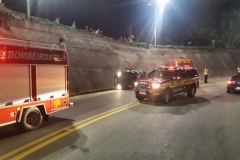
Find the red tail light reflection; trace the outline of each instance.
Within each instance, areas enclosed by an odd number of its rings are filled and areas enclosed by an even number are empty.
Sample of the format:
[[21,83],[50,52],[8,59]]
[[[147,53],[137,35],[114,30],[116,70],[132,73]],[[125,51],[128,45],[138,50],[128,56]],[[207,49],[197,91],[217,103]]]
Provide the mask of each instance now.
[[233,81],[229,80],[228,83],[229,84],[235,84],[235,81]]

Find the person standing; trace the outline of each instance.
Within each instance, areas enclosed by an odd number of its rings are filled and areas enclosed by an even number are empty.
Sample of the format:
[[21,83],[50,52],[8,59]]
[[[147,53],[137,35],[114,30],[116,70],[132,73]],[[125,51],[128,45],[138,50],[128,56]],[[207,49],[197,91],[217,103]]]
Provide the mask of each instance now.
[[75,20],[72,24],[72,28],[76,28],[76,23]]
[[208,76],[208,68],[206,66],[205,69],[204,68],[203,73],[205,77],[204,83],[209,83],[207,82]]
[[54,23],[58,25],[60,24],[60,17],[59,17],[55,19]]
[[237,68],[238,73],[240,73],[240,67]]
[[97,29],[95,33],[97,36],[99,33],[99,29]]
[[84,30],[87,31],[89,30],[87,25]]
[[92,27],[91,29],[90,27],[89,32],[91,32],[92,34],[93,31]]

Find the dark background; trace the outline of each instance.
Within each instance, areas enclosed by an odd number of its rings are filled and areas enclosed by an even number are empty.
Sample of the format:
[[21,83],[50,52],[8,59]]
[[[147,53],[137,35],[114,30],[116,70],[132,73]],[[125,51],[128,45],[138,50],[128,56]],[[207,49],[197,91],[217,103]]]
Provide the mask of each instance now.
[[[31,16],[39,17],[53,21],[58,17],[61,17],[60,23],[66,25],[71,25],[74,20],[78,29],[84,29],[86,25],[95,30],[99,29],[103,31],[103,35],[117,39],[121,36],[124,37],[124,36],[128,37],[130,31],[129,29],[132,24],[132,31],[135,37],[135,40],[151,43],[153,42],[154,23],[154,5],[150,6],[148,4],[151,0],[30,0],[31,4]],[[164,13],[162,9],[158,8],[157,13],[158,17],[157,38],[158,44],[186,45],[188,41],[191,41],[193,45],[208,45],[210,40],[217,36],[215,35],[211,36],[214,30],[218,30],[223,15],[228,13],[233,9],[238,10],[239,6],[239,0],[170,0],[165,6]],[[7,7],[20,12],[26,13],[26,0],[2,0],[6,7]],[[161,21],[161,14],[163,17],[163,21]]]

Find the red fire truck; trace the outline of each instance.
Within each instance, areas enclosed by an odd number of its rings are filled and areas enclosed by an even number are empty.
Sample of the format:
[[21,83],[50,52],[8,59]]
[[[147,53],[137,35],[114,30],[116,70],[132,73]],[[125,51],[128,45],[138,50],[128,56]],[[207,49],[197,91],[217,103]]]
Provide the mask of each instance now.
[[15,124],[28,131],[39,128],[43,120],[47,122],[49,114],[68,108],[73,105],[69,100],[69,94],[68,55],[65,50],[59,49],[51,45],[44,44],[40,43],[9,39],[4,38],[0,38],[0,84],[1,88],[0,95],[0,126],[3,126],[16,123]]

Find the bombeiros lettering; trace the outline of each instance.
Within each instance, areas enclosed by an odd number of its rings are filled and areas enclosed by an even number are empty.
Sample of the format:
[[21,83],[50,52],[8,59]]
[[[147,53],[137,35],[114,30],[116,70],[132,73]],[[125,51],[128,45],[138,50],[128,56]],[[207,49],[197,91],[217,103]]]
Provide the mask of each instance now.
[[23,52],[15,51],[17,52],[13,51],[8,51],[7,54],[7,58],[9,59],[24,60],[38,60],[47,61],[51,61],[53,60],[53,56],[54,55],[45,53],[29,52]]

